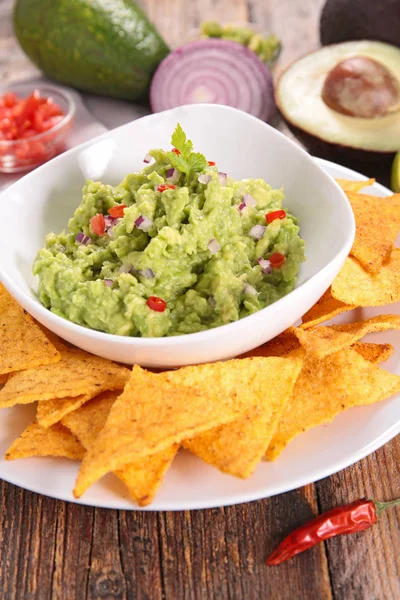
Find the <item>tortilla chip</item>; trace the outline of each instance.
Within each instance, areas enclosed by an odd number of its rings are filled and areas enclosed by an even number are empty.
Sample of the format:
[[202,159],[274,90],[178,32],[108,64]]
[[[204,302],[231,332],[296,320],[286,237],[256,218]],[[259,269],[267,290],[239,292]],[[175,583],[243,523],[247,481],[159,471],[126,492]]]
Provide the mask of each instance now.
[[394,246],[397,236],[400,231],[400,211],[394,211],[392,206],[387,207],[385,198],[380,198],[354,193],[346,193],[350,202],[355,216],[356,224],[356,232],[355,239],[350,254],[359,260],[363,267],[372,273],[377,273],[382,265],[388,258]]
[[109,471],[114,471],[144,455],[154,454],[214,427],[235,420],[253,406],[259,389],[265,391],[269,383],[269,374],[265,375],[266,358],[250,358],[183,368],[176,371],[154,374],[135,366],[123,393],[113,405],[105,426],[83,461],[74,492],[76,497],[80,497],[87,488]]
[[5,384],[8,378],[8,374],[2,374],[4,375],[0,375],[0,385],[1,385]]
[[373,275],[365,270],[363,268],[357,260],[351,257],[347,258],[345,263],[332,285],[332,296],[346,304],[351,304],[363,307],[380,306],[400,301],[400,249],[394,248],[389,258],[388,262],[382,265],[378,273]]
[[288,403],[280,420],[278,430],[270,444],[266,455],[269,460],[275,460],[287,445],[291,441],[300,434],[315,426],[332,421],[337,414],[352,407],[376,403],[391,396],[400,390],[400,376],[389,373],[370,363],[354,350],[348,348],[319,360],[302,349],[296,351],[304,357],[303,367]]
[[7,451],[5,458],[9,460],[32,457],[44,456],[65,457],[74,460],[81,460],[85,453],[85,449],[70,431],[61,425],[58,424],[50,428],[46,429],[34,422],[15,440]]
[[345,192],[359,192],[366,187],[371,186],[375,183],[375,179],[369,179],[365,181],[358,181],[336,178],[336,181]]
[[332,354],[352,345],[367,334],[392,329],[400,329],[400,315],[389,315],[376,316],[361,322],[327,326],[321,326],[306,330],[299,328],[293,328],[293,332],[307,352],[313,353],[316,357],[320,358]]
[[60,348],[63,349],[66,347],[72,347],[72,345],[58,336],[58,335],[48,329],[40,323],[39,322],[35,320],[36,325],[37,325],[52,344],[59,350]]
[[103,392],[104,388],[108,388],[108,384],[105,384],[96,389],[95,393],[90,393],[81,395],[74,397],[58,398],[38,402],[36,418],[38,423],[43,427],[49,427],[61,421],[63,417],[78,409],[94,397]]
[[13,298],[0,283],[0,329],[1,333],[0,342],[0,375],[44,365],[56,363],[61,359],[60,354],[43,333],[32,318]]
[[[169,448],[157,454],[143,457],[115,471],[115,475],[120,478],[127,487],[133,499],[141,506],[151,503],[163,480],[165,474],[172,462],[180,446],[175,444]],[[104,426],[111,408],[118,396],[117,392],[105,392],[75,411],[62,418],[62,424],[74,434],[87,450],[93,445]]]
[[334,298],[331,293],[331,288],[329,288],[318,301],[308,312],[303,315],[300,328],[307,329],[333,318],[339,314],[356,308],[356,306],[348,305]]
[[183,446],[202,459],[222,471],[238,477],[245,478],[249,477],[265,453],[276,430],[279,419],[288,401],[302,365],[301,359],[271,357],[265,363],[264,372],[269,374],[269,384],[264,390],[258,388],[254,406],[239,419],[231,423],[214,428],[184,442]]
[[61,359],[58,363],[21,371],[11,375],[5,385],[0,391],[0,408],[9,407],[19,404],[25,404],[37,401],[52,400],[56,398],[76,397],[84,395],[93,397],[106,389],[122,389],[129,377],[131,371],[107,360],[87,353],[81,350],[64,347],[60,347]]
[[393,353],[394,347],[390,344],[379,344],[363,342],[357,342],[350,347],[357,352],[366,360],[374,364],[379,364],[388,360]]
[[246,353],[239,356],[240,359],[251,357],[281,357],[298,348],[300,345],[296,337],[290,329],[289,329],[262,345]]

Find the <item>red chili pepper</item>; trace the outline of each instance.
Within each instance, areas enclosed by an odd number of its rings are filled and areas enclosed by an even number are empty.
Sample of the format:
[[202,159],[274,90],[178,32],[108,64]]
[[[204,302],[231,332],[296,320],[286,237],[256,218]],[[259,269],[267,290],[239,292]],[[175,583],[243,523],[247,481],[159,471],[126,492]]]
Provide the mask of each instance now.
[[166,302],[162,299],[158,297],[154,296],[150,296],[147,300],[147,304],[151,310],[158,312],[164,312],[167,306]]
[[104,235],[106,226],[105,220],[103,215],[101,214],[97,214],[91,218],[90,221],[90,226],[93,233],[99,236],[100,236]]
[[174,153],[178,155],[182,154],[181,153],[177,148],[173,148],[172,151]]
[[350,534],[362,531],[375,524],[383,511],[392,506],[400,504],[400,498],[389,502],[379,502],[363,499],[357,500],[349,504],[331,510],[319,516],[295,530],[284,539],[273,553],[267,558],[267,566],[277,565],[306,550],[316,545],[320,542],[342,534]]
[[177,187],[176,185],[170,184],[162,184],[164,185],[159,185],[157,188],[158,191],[163,192],[166,190],[171,189],[176,189]]
[[278,219],[282,219],[286,218],[286,212],[283,210],[276,210],[278,211],[273,211],[265,215],[267,223],[269,224],[275,220]]
[[268,260],[269,260],[272,267],[276,269],[281,267],[285,261],[287,259],[286,258],[283,254],[275,252],[270,256]]
[[214,166],[217,164],[213,161],[208,161],[208,165],[210,166]]
[[123,218],[124,216],[124,210],[127,206],[124,204],[121,204],[114,206],[109,209],[108,212],[112,218]]

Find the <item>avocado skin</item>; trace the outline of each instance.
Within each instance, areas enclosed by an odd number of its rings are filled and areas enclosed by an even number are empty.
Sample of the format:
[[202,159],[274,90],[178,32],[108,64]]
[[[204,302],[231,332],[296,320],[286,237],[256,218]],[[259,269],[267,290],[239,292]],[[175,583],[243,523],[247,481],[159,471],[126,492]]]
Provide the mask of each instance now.
[[152,74],[160,62],[169,53],[169,49],[141,9],[131,0],[17,0],[14,11],[14,27],[16,36],[22,48],[31,60],[48,76],[61,82],[88,92],[126,100],[142,100],[146,98]]
[[320,21],[320,38],[322,46],[345,41],[370,39],[388,43],[400,48],[400,0],[327,0],[322,11]]

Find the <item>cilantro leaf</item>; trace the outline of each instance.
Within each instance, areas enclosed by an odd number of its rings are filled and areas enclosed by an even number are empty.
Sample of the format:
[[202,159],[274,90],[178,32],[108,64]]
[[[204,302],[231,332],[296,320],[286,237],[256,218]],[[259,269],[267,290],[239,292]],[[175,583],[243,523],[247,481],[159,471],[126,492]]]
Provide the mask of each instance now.
[[181,153],[168,152],[168,156],[173,167],[186,174],[187,180],[188,182],[191,175],[196,172],[202,171],[208,164],[206,159],[202,154],[193,152],[193,145],[192,141],[187,139],[186,135],[179,122],[172,136],[171,141],[172,145]]

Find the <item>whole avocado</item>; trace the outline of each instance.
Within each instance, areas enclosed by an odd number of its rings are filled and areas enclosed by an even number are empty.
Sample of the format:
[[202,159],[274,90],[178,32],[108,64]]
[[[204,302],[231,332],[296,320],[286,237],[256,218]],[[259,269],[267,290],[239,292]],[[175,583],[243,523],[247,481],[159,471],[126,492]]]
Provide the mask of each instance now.
[[169,53],[169,49],[154,27],[133,0],[16,0],[14,12],[14,27],[16,36],[22,48],[31,60],[48,76],[61,82],[85,91],[121,99],[140,100],[146,97],[153,72],[161,61]]
[[320,21],[320,37],[322,45],[327,45],[346,41],[359,40],[376,40],[400,47],[400,0],[327,0],[322,11]]

